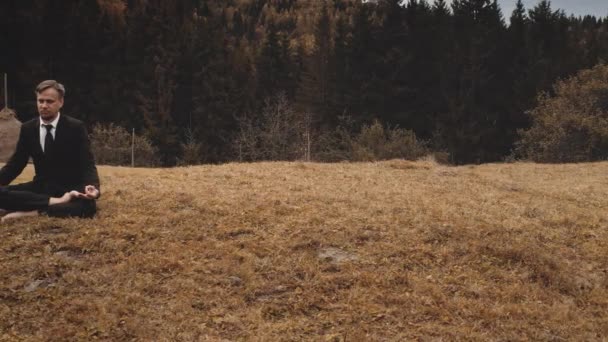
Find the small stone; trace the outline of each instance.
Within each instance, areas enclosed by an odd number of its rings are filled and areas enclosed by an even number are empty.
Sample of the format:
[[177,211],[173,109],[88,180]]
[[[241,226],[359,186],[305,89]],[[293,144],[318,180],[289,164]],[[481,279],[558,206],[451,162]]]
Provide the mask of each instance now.
[[318,253],[318,257],[324,260],[334,263],[340,263],[350,261],[355,261],[359,259],[357,255],[354,254],[335,247],[328,247],[326,248],[322,248]]
[[228,279],[230,283],[231,286],[238,286],[242,285],[243,282],[241,278],[237,276],[229,276]]
[[50,287],[54,286],[54,283],[48,279],[38,279],[31,282],[27,285],[24,287],[24,291],[27,292],[32,292],[38,289],[39,288],[43,288]]

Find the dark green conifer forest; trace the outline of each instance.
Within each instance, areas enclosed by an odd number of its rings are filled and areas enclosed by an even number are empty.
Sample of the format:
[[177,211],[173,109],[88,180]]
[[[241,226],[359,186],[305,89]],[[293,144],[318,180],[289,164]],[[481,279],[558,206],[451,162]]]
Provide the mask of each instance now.
[[574,17],[551,7],[550,1],[541,1],[533,8],[524,8],[520,0],[512,13],[503,13],[495,0],[434,0],[383,0],[364,2],[357,0],[5,0],[0,3],[0,71],[9,74],[9,107],[13,108],[22,122],[36,116],[33,88],[43,79],[57,79],[67,87],[65,113],[86,121],[90,126],[113,123],[147,137],[156,148],[160,165],[174,166],[184,154],[184,146],[197,146],[195,160],[207,163],[248,160],[238,142],[259,116],[272,114],[273,103],[291,107],[289,120],[301,130],[310,158],[321,161],[332,134],[339,132],[349,135],[374,122],[411,131],[431,150],[445,152],[451,162],[458,164],[502,161],[512,153],[520,131],[531,127],[530,110],[536,106],[539,93],[553,91],[553,83],[608,60],[608,19],[590,16]]

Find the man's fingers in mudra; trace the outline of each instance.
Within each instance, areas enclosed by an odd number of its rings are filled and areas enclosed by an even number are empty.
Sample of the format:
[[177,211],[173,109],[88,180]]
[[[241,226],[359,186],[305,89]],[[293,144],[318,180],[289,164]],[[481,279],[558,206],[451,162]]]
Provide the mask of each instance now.
[[87,198],[92,199],[96,199],[99,195],[99,191],[96,187],[92,185],[89,185],[85,187],[85,192],[87,196]]
[[86,194],[80,192],[75,190],[70,191],[71,198],[86,198]]

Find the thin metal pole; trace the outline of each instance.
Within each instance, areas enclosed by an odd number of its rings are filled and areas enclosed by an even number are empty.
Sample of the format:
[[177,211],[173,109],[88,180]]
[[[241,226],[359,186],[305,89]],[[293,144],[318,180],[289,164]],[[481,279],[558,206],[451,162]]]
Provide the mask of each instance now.
[[135,135],[135,131],[133,127],[132,132],[132,139],[131,156],[131,166],[133,167],[135,166],[134,157],[134,153]]
[[4,99],[5,99],[4,103],[4,107],[6,108],[10,107],[8,106],[8,102],[7,79],[7,73],[4,73]]
[[311,127],[311,114],[310,112],[306,114],[306,132],[307,144],[306,157],[306,161],[309,162],[311,161],[311,131],[310,133]]

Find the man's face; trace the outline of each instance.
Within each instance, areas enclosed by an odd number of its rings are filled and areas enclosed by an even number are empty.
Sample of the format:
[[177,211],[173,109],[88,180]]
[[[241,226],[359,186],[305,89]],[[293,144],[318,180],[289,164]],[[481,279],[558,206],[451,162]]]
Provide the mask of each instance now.
[[52,88],[48,88],[37,94],[37,106],[40,116],[43,121],[49,122],[55,119],[63,105],[63,98],[61,98],[59,92]]

